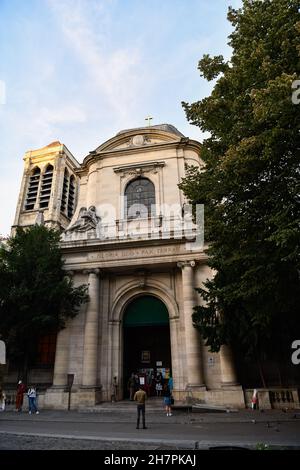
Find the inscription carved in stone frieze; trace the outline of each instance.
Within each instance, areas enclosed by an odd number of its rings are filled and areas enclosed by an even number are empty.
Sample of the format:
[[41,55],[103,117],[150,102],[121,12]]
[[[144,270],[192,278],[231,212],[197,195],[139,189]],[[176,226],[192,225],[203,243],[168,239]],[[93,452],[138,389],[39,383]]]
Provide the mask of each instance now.
[[186,252],[184,246],[170,246],[168,247],[156,247],[142,248],[128,249],[109,251],[102,251],[97,253],[93,253],[89,254],[88,259],[89,261],[100,260],[106,260],[134,258],[150,257],[171,255],[182,254]]

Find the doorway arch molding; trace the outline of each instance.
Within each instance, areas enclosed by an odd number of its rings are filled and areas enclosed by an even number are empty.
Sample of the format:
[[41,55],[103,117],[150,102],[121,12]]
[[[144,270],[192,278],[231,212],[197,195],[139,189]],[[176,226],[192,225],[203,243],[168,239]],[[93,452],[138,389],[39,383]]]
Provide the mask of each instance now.
[[123,380],[123,319],[127,306],[136,298],[141,296],[150,295],[154,296],[164,303],[167,309],[169,317],[171,349],[171,357],[174,385],[178,388],[182,387],[184,371],[181,358],[183,350],[181,329],[180,325],[179,308],[172,290],[158,282],[148,279],[146,285],[142,285],[141,280],[137,279],[124,284],[117,292],[115,299],[110,309],[109,328],[108,338],[110,355],[109,362],[109,370],[114,371],[114,375],[118,375],[121,384]]
[[127,283],[119,289],[116,294],[116,297],[112,305],[110,321],[122,323],[123,317],[127,306],[137,297],[147,295],[152,295],[164,303],[168,311],[169,320],[179,319],[179,308],[172,291],[165,285],[162,289],[161,283],[152,280],[146,282],[148,284],[141,286],[141,280],[135,280]]

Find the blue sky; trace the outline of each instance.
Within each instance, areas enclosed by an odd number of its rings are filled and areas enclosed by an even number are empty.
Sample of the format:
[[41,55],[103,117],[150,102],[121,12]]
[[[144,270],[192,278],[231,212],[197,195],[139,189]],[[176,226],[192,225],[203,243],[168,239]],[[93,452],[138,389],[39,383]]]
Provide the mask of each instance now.
[[13,221],[23,170],[23,156],[27,150],[39,148],[55,140],[61,140],[81,163],[86,154],[122,129],[144,126],[147,114],[153,116],[152,124],[171,123],[187,136],[201,141],[203,137],[199,129],[188,124],[180,101],[194,102],[209,94],[212,86],[199,76],[197,63],[204,53],[221,54],[230,58],[230,49],[226,43],[232,27],[226,18],[228,6],[240,7],[241,0],[18,0],[0,0],[0,78],[6,89],[5,103],[0,106],[0,235],[8,234]]

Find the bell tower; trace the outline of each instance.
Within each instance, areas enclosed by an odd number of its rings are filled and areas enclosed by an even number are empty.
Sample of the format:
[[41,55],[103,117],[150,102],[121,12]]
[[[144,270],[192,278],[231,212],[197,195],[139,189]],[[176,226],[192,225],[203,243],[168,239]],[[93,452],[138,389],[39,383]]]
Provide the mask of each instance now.
[[30,226],[36,223],[63,230],[68,226],[76,208],[78,193],[78,177],[75,171],[80,168],[80,165],[64,144],[56,141],[40,149],[26,152],[24,158],[24,170],[14,223],[12,227],[13,233],[17,226],[26,227]]

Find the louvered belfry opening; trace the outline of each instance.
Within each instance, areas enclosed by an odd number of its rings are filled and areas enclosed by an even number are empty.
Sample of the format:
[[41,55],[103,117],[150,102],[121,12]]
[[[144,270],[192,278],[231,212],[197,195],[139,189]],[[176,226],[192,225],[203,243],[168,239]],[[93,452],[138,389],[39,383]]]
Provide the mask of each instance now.
[[51,190],[53,175],[53,166],[49,164],[46,169],[43,175],[42,184],[40,195],[40,208],[46,208],[48,207],[51,194]]
[[70,218],[73,216],[75,204],[75,179],[73,175],[71,175],[69,184],[69,188],[68,207],[68,217]]
[[67,204],[68,194],[69,178],[69,174],[67,169],[65,169],[64,174],[63,188],[62,195],[61,203],[61,207],[60,209],[62,213],[66,213],[65,212]]
[[38,191],[39,186],[40,174],[41,172],[39,167],[35,167],[30,177],[27,195],[25,206],[25,210],[33,210],[36,202]]

